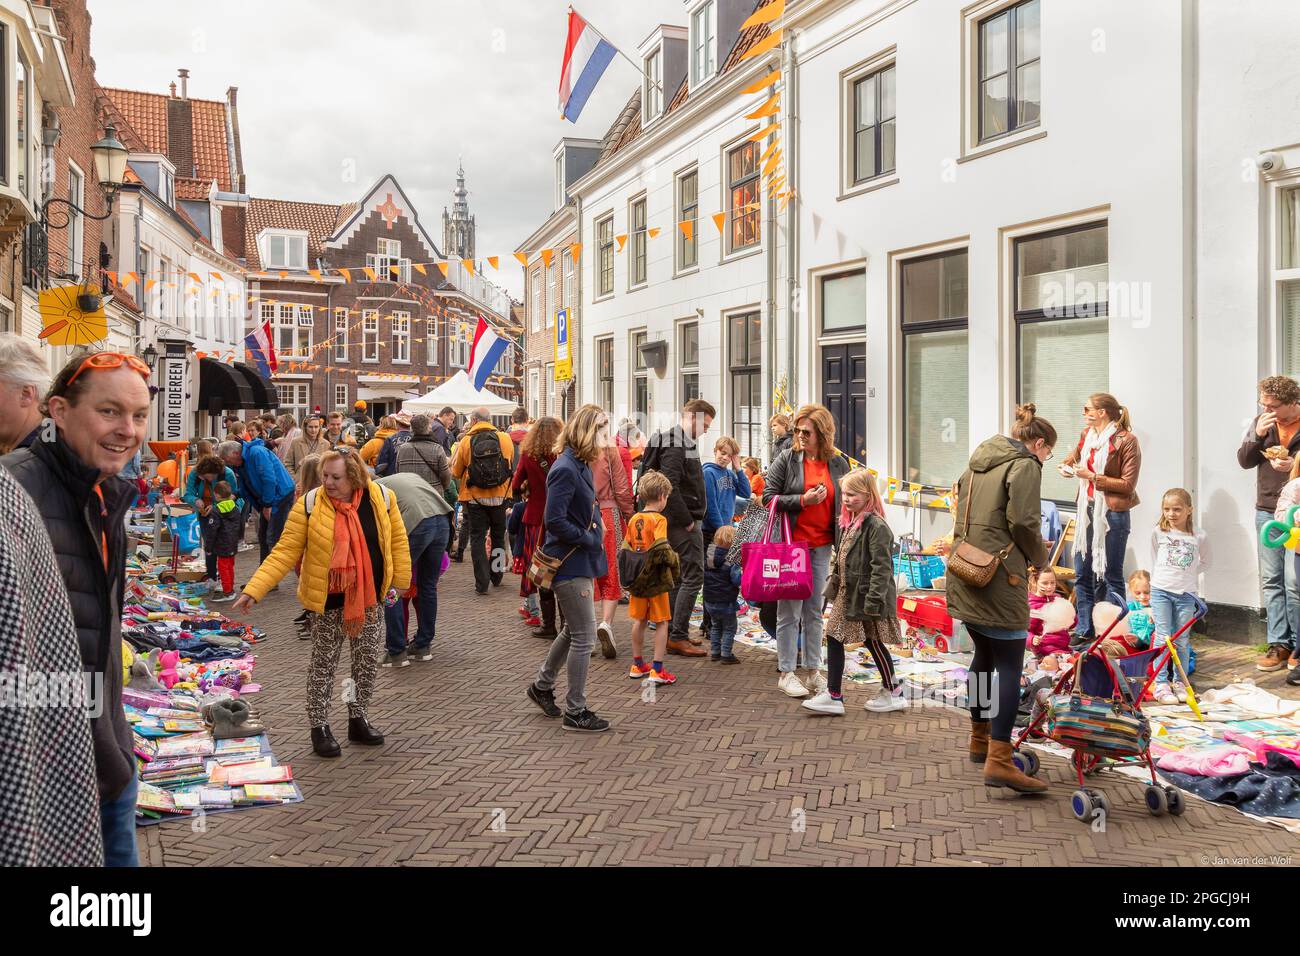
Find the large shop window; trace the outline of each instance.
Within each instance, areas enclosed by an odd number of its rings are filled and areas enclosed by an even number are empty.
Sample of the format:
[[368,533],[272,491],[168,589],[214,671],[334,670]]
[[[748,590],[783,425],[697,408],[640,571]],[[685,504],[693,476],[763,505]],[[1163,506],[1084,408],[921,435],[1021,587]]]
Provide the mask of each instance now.
[[730,316],[728,320],[729,340],[729,364],[731,391],[731,423],[734,437],[739,444],[741,456],[763,458],[765,424],[761,377],[761,318],[758,312]]
[[900,273],[900,301],[903,354],[903,459],[907,480],[943,487],[950,485],[965,469],[969,452],[968,353],[968,252],[959,250],[902,262]]
[[700,397],[699,376],[699,322],[689,322],[679,325],[679,405]]
[[[1015,242],[1015,311],[1018,352],[1018,401],[1035,403],[1039,414],[1057,427],[1061,460],[1081,429],[1081,410],[1089,394],[1109,390],[1108,331],[1108,226],[1103,222],[1022,239]],[[1052,466],[1043,470],[1042,497],[1059,501],[1072,501],[1078,483],[1061,477]]]
[[597,400],[601,407],[610,415],[614,415],[614,342],[612,337],[598,340],[596,344],[597,352]]
[[979,25],[979,139],[983,142],[1038,123],[1040,115],[1040,0],[1028,0],[981,21]]

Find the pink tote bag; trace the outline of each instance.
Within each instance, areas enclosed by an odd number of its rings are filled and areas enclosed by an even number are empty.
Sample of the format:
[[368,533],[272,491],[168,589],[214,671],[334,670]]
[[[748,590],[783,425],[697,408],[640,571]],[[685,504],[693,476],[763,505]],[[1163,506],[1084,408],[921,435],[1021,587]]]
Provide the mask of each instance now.
[[741,594],[747,602],[766,602],[782,600],[806,600],[812,595],[812,572],[808,542],[792,542],[788,514],[782,513],[781,541],[772,541],[772,534],[777,512],[777,502],[774,498],[769,508],[768,522],[761,538],[756,542],[745,543],[742,547],[742,573]]

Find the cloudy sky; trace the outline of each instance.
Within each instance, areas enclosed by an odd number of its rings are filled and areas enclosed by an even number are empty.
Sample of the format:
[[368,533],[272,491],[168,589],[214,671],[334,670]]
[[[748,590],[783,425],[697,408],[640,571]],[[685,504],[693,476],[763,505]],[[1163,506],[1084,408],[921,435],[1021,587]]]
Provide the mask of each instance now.
[[[463,156],[471,212],[477,216],[478,256],[511,253],[552,211],[553,146],[562,135],[601,138],[639,81],[635,67],[616,56],[576,125],[558,118],[556,91],[564,44],[568,0],[369,0],[365,2],[278,0],[172,0],[144,17],[122,0],[88,0],[93,19],[92,48],[100,84],[165,94],[179,67],[190,69],[190,96],[221,100],[229,86],[238,86],[242,147],[250,194],[323,203],[354,200],[384,173],[393,172],[417,206],[425,229],[441,244],[441,210],[450,203],[458,155]],[[658,22],[685,23],[684,0],[580,0],[577,9],[618,47],[631,55]],[[523,275],[515,260],[502,260],[501,281],[521,300]]]

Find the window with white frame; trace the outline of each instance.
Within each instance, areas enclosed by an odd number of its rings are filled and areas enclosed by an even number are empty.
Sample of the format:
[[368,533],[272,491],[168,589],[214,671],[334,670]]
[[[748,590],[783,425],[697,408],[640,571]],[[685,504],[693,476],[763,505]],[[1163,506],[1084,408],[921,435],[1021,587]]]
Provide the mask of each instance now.
[[373,363],[379,361],[379,311],[374,309],[367,309],[362,312],[363,351],[362,356],[362,362]]
[[678,330],[678,341],[679,371],[678,388],[679,406],[689,401],[700,397],[699,376],[699,323],[695,321],[679,323]]
[[715,4],[712,0],[703,4],[692,14],[690,27],[691,63],[691,88],[693,89],[714,75],[716,67],[717,32]]
[[375,273],[378,281],[395,281],[405,283],[410,282],[410,259],[402,257],[400,240],[381,238],[377,240],[378,252],[367,255],[367,264]]
[[1041,107],[1040,78],[1040,0],[1026,0],[978,22],[977,92],[978,110],[978,141],[984,142],[1039,123]]
[[153,253],[149,248],[142,246],[139,249],[139,260],[141,281],[139,285],[139,293],[142,297],[142,302],[144,314],[147,318],[156,318],[158,314],[158,299],[156,294],[151,290],[146,293],[145,289],[153,278],[151,272],[153,265]]
[[264,319],[272,318],[277,355],[295,358],[306,358],[310,356],[312,344],[313,320],[311,307],[284,303],[269,304],[263,302],[262,311]]
[[434,368],[438,363],[437,351],[438,335],[437,317],[428,315],[426,322],[425,351],[427,365]]
[[563,255],[563,301],[568,308],[572,309],[576,301],[576,272],[574,259],[570,251],[566,249]]
[[545,311],[545,327],[549,329],[555,326],[556,312],[562,307],[557,297],[558,270],[559,266],[557,258],[552,257],[550,265],[546,268],[547,276],[547,295]]
[[647,280],[647,238],[646,199],[643,197],[632,202],[629,213],[630,230],[628,279],[630,288],[635,288],[645,284]]
[[158,290],[159,288],[159,317],[174,324],[178,324],[175,293],[178,285],[174,280],[176,278],[170,262],[167,258],[161,258],[159,266]]
[[[679,225],[676,230],[676,264],[679,271],[696,268],[698,261],[697,257],[698,203],[698,171],[693,169],[680,175],[677,181],[677,221]],[[688,224],[685,229],[681,228],[683,223]]]
[[657,48],[644,58],[643,93],[643,122],[647,123],[659,116],[663,109],[662,66],[662,48]]
[[888,65],[852,81],[851,114],[851,144],[849,185],[857,185],[895,171],[896,113],[895,80],[895,65]]
[[26,54],[20,43],[17,47],[17,59],[15,79],[15,99],[14,106],[16,113],[17,143],[16,183],[19,192],[35,206],[38,194],[37,186],[39,162],[36,151],[38,138],[36,134],[37,118],[34,103],[35,78],[32,73]]
[[903,377],[902,386],[903,462],[908,481],[946,487],[964,471],[969,451],[968,362],[968,252],[962,249],[905,260],[900,264],[899,295]]
[[597,403],[611,416],[614,412],[614,341],[612,337],[606,337],[596,341],[597,361],[597,384],[596,395]]
[[334,388],[334,408],[348,408],[349,402],[348,385],[345,383],[337,383]]
[[[1041,416],[1055,423],[1073,422],[1090,394],[1109,391],[1108,224],[1102,221],[1015,239],[1013,246],[1013,291],[1018,355],[1017,402],[1034,402]],[[1077,483],[1048,468],[1042,475],[1042,497],[1059,501],[1073,500]]]
[[1273,276],[1280,328],[1280,344],[1281,352],[1280,373],[1294,377],[1300,373],[1300,185],[1277,189],[1276,195],[1278,210],[1278,250],[1274,260]]
[[540,406],[540,368],[531,368],[528,373],[528,397],[530,417],[535,420],[541,417]]
[[612,295],[614,289],[614,251],[613,218],[612,214],[597,221],[596,226],[598,259],[597,263],[596,296]]
[[759,167],[760,143],[746,142],[734,148],[727,154],[728,212],[727,251],[731,252],[749,248],[757,244],[760,237],[759,182]]
[[648,332],[644,329],[632,333],[630,337],[631,350],[630,365],[632,369],[631,394],[632,409],[640,426],[645,431],[648,427],[650,408],[650,393],[649,370],[641,348],[648,340]]
[[391,314],[393,345],[391,360],[395,363],[410,364],[410,312],[396,311]]
[[529,298],[530,320],[530,329],[535,332],[540,331],[543,327],[541,319],[544,309],[542,282],[542,270],[540,266],[530,274],[531,293]]
[[468,366],[473,332],[473,327],[469,322],[460,320],[450,320],[454,325],[454,332],[449,341],[449,365],[456,368],[464,368]]
[[84,192],[84,175],[75,164],[69,163],[69,180],[67,198],[72,205],[68,217],[69,221],[67,229],[68,247],[66,274],[79,280],[83,276],[84,234],[84,216],[80,210],[84,208],[85,199]]
[[307,266],[306,249],[307,238],[305,234],[298,234],[283,232],[268,232],[263,235],[263,265],[267,268],[289,270],[305,270]]
[[278,408],[285,413],[292,414],[299,422],[303,421],[311,408],[309,390],[310,383],[299,381],[275,381],[278,401]]
[[349,314],[347,308],[335,308],[333,312],[334,316],[334,358],[336,362],[348,363],[349,329]]
[[727,320],[729,336],[729,367],[732,403],[731,414],[733,436],[740,446],[740,455],[747,457],[761,457],[765,447],[766,425],[761,377],[761,318],[758,311],[730,316]]

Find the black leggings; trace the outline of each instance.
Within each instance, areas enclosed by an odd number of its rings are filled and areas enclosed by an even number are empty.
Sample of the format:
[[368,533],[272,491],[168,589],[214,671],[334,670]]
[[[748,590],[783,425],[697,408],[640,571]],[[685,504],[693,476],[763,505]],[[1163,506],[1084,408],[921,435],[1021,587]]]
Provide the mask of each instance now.
[[[1020,691],[1020,679],[1023,668],[1025,645],[1023,640],[999,639],[981,633],[968,623],[967,628],[975,647],[974,656],[969,672],[967,692],[972,719],[978,722],[991,721],[990,739],[1009,743],[1019,705]],[[993,673],[997,673],[997,699],[993,700]]]
[[[842,682],[845,660],[844,644],[830,637],[827,641],[828,690],[836,695],[842,694]],[[896,688],[892,658],[888,649],[885,645],[877,641],[868,639],[865,643],[881,674],[882,684],[886,690],[893,692]]]

